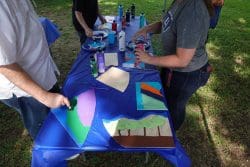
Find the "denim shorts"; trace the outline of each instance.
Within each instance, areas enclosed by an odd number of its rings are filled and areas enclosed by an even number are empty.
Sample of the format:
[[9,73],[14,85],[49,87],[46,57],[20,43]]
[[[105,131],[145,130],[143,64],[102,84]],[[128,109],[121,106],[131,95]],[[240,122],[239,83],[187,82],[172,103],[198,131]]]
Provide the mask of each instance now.
[[[1,99],[0,101],[1,101],[5,104],[14,109],[19,113],[21,117],[25,127],[28,131],[32,138],[35,139],[35,138],[39,131],[41,126],[42,126],[43,122],[46,118],[50,110],[50,108],[49,108],[32,97],[16,97],[15,93],[14,95],[13,93],[13,97],[9,99]],[[59,86],[56,84],[50,91],[56,93],[56,92],[60,92]]]

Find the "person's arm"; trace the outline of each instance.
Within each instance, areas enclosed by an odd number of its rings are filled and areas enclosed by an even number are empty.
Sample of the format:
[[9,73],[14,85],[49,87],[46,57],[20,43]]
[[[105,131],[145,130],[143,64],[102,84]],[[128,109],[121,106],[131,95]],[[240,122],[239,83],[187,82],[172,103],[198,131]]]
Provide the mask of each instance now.
[[3,75],[14,84],[21,89],[26,92],[45,105],[51,108],[55,108],[60,106],[65,105],[70,108],[70,103],[68,99],[62,95],[57,93],[51,93],[45,90],[34,81],[32,79],[18,64],[14,63],[14,64],[0,66],[0,73]]
[[196,49],[177,48],[177,51],[175,55],[157,56],[151,56],[147,53],[143,51],[136,49],[136,52],[135,52],[137,60],[140,62],[142,62],[156,66],[171,68],[183,68],[187,66],[189,64],[195,53]]
[[82,12],[76,11],[75,10],[75,15],[77,19],[77,20],[85,31],[86,35],[89,37],[91,37],[93,34],[93,30],[90,28],[89,27],[86,22],[82,15]]
[[223,6],[224,4],[224,0],[212,0],[212,4],[216,6]]
[[147,38],[147,34],[150,33],[155,34],[159,34],[161,32],[162,22],[158,21],[160,22],[156,22],[148,25],[142,28],[137,32],[134,34],[133,38],[134,40],[140,36],[142,36],[146,39]]

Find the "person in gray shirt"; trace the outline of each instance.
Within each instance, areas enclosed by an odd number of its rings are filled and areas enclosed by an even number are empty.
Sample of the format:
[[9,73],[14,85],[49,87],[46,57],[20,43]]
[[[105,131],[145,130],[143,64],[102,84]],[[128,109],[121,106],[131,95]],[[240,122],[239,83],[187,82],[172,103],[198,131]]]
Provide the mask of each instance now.
[[163,49],[163,56],[152,56],[146,52],[136,49],[135,52],[137,60],[144,63],[162,67],[161,77],[163,84],[168,106],[175,131],[179,129],[184,121],[185,117],[185,111],[186,105],[189,99],[196,90],[207,83],[211,71],[211,67],[208,62],[208,56],[205,48],[210,22],[210,17],[213,13],[212,0],[174,0],[172,4],[164,16],[161,21],[149,25],[141,29],[134,35],[134,40],[139,36],[146,37],[148,33],[161,33],[161,41]]

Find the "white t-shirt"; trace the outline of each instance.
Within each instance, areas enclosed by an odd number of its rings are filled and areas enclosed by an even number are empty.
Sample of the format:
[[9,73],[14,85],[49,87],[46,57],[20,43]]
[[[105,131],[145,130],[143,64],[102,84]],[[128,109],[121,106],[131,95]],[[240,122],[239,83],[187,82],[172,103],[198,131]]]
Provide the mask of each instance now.
[[[55,69],[54,63],[50,55],[49,50],[44,31],[42,26],[38,20],[37,16],[32,6],[28,0],[0,0],[0,65],[6,65],[16,63],[20,66],[30,75],[32,79],[42,87],[47,90],[51,89],[56,82],[56,77],[54,73]],[[24,91],[17,87],[1,74],[0,75],[0,99],[6,99],[11,98],[14,93],[17,97],[24,96],[30,96]]]

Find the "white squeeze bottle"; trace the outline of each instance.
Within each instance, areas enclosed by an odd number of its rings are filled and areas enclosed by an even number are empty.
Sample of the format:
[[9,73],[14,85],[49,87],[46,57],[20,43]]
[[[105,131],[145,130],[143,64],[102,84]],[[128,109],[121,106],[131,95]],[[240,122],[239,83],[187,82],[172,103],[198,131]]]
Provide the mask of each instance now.
[[118,36],[119,40],[119,51],[125,51],[126,44],[125,43],[125,33],[122,29],[122,31],[120,31]]

